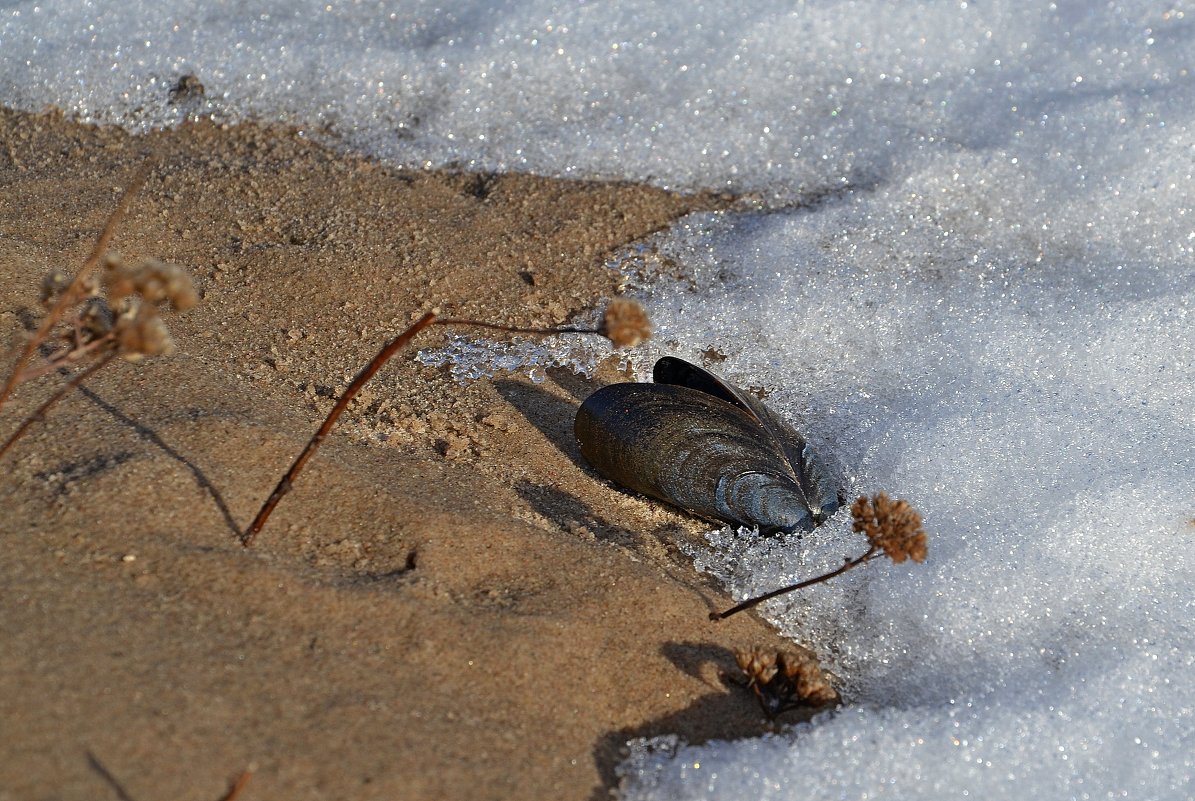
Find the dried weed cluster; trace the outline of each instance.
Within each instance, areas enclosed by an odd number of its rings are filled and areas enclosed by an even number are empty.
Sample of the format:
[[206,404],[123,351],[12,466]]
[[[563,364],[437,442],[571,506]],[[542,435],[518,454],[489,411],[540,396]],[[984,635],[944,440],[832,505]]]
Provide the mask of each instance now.
[[47,358],[48,364],[55,365],[77,362],[110,349],[129,360],[158,355],[168,355],[174,351],[173,341],[160,315],[160,309],[167,308],[182,311],[194,306],[199,300],[189,275],[183,268],[153,259],[145,259],[127,267],[118,254],[108,253],[102,259],[104,269],[101,278],[87,277],[78,284],[73,297],[63,297],[73,284],[61,270],[52,270],[42,281],[41,303],[49,313],[61,302],[64,311],[57,338],[59,345],[58,351]]
[[[36,331],[30,334],[0,393],[0,407],[18,385],[57,372],[67,380],[0,445],[2,456],[30,425],[46,413],[57,401],[117,356],[134,361],[146,357],[173,353],[173,340],[159,313],[163,309],[185,310],[195,305],[199,298],[185,269],[148,258],[127,267],[117,254],[95,255],[73,279],[57,268],[46,274],[41,282],[40,302],[46,313]],[[87,269],[98,261],[104,265],[103,274],[97,278]],[[69,370],[84,367],[73,374]]]
[[786,711],[798,708],[816,708],[838,703],[839,697],[822,670],[817,657],[808,652],[787,650],[770,651],[756,647],[735,652],[736,661],[746,680],[746,686],[754,692],[764,712],[771,719]]
[[[193,306],[199,299],[187,271],[151,258],[129,266],[107,250],[115,229],[150,172],[152,162],[148,159],[139,169],[109,217],[88,258],[73,277],[60,270],[52,270],[42,279],[40,300],[46,312],[34,331],[26,337],[0,390],[1,408],[19,385],[56,372],[66,381],[37,409],[23,420],[0,446],[2,456],[25,431],[67,393],[118,356],[131,360],[172,353],[174,344],[159,312],[164,309],[184,310]],[[96,268],[102,266],[102,274],[96,277]]]

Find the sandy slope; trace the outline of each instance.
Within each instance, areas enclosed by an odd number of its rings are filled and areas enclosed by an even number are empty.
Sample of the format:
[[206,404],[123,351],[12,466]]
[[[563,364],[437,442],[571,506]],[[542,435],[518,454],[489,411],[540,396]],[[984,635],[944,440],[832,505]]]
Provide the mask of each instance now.
[[[204,299],[170,325],[180,351],[171,358],[113,365],[61,406],[0,462],[0,799],[88,799],[120,797],[101,764],[132,798],[213,801],[246,766],[256,771],[242,799],[604,798],[626,738],[671,731],[693,739],[758,733],[764,726],[748,695],[719,681],[734,646],[777,643],[773,634],[749,615],[716,625],[706,611],[725,602],[675,549],[701,525],[609,487],[581,463],[570,431],[575,404],[593,385],[560,373],[541,386],[513,379],[456,386],[445,373],[400,357],[380,374],[249,551],[235,538],[338,393],[379,346],[427,308],[524,325],[557,323],[615,293],[617,277],[600,265],[612,251],[717,198],[685,198],[638,186],[565,182],[526,176],[401,172],[327,150],[290,131],[196,126],[147,140],[70,124],[57,117],[0,111],[0,333],[12,344],[33,317],[40,278],[52,266],[78,266],[143,152],[157,150],[159,165],[114,241],[126,257],[156,256],[191,268]],[[49,383],[26,385],[0,414],[0,434],[48,393]]]

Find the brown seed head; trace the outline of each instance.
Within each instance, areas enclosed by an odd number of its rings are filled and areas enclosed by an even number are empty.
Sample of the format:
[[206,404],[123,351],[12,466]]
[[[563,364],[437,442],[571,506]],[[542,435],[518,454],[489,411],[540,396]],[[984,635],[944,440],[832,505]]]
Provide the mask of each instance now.
[[[72,285],[74,278],[56,267],[44,275],[41,283],[39,299],[43,307],[48,310],[52,308],[59,302],[61,297]],[[68,305],[73,305],[81,301],[96,297],[99,293],[99,283],[92,277],[88,276],[78,283],[68,301]]]
[[616,298],[609,303],[605,312],[601,331],[617,348],[634,347],[651,337],[651,326],[647,313],[638,302],[623,298]]
[[815,655],[805,650],[767,651],[759,647],[735,651],[736,662],[748,680],[747,685],[755,694],[766,715],[774,717],[790,709],[826,706],[838,701],[839,697],[827,679]]
[[133,268],[132,275],[137,291],[148,301],[153,303],[167,301],[177,309],[184,310],[195,305],[197,298],[190,277],[186,271],[175,265],[165,263],[155,259],[145,259]]
[[169,355],[174,352],[174,343],[164,323],[158,315],[155,307],[147,303],[138,303],[120,315],[113,329],[119,348],[126,359],[135,361],[144,356]]
[[923,562],[927,555],[927,537],[922,528],[922,521],[919,513],[904,500],[893,500],[881,491],[871,499],[861,496],[852,504],[853,530],[864,534],[873,545],[878,547],[897,564],[911,558],[915,562]]
[[119,304],[137,291],[133,280],[132,271],[125,267],[123,261],[118,254],[109,252],[104,258],[105,269],[103,279],[106,292],[109,302],[115,309]]
[[766,685],[777,674],[776,654],[767,652],[763,648],[756,646],[746,650],[735,650],[735,656],[738,666],[749,680],[749,686]]
[[818,659],[809,652],[779,652],[777,656],[779,668],[794,688],[795,695],[802,703],[815,706],[821,706],[837,702],[839,696],[830,684],[821,668]]
[[169,302],[176,309],[185,310],[195,305],[198,299],[189,274],[180,267],[153,259],[145,259],[131,267],[125,267],[118,257],[108,257],[106,261],[105,283],[110,301],[116,304],[135,293],[151,303]]

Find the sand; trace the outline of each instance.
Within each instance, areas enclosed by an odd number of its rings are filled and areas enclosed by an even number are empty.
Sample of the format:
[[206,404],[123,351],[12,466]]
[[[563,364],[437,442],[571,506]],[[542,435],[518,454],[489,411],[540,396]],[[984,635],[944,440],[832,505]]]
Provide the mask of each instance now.
[[[293,129],[199,124],[145,138],[70,123],[56,114],[0,113],[0,335],[11,348],[39,315],[38,284],[50,268],[77,269],[144,154],[153,151],[158,162],[112,243],[128,259],[152,256],[189,268],[203,297],[197,307],[167,320],[178,349],[174,356],[111,364],[59,405],[0,461],[0,799],[218,799],[242,770],[253,770],[240,799],[601,799],[609,796],[627,739],[671,732],[691,741],[759,734],[770,727],[746,690],[723,683],[737,647],[784,644],[751,614],[712,624],[706,614],[729,601],[677,548],[706,525],[605,483],[581,460],[571,433],[577,400],[617,376],[608,364],[597,382],[555,370],[542,385],[509,376],[462,385],[404,352],[383,370],[334,432],[250,549],[237,536],[350,379],[381,345],[428,309],[519,325],[559,324],[617,294],[620,276],[603,265],[610,254],[695,209],[725,206],[727,198],[681,196],[642,186],[391,168],[319,145]],[[56,386],[52,377],[23,385],[0,413],[4,436]],[[447,335],[434,329],[417,342],[430,348]]]

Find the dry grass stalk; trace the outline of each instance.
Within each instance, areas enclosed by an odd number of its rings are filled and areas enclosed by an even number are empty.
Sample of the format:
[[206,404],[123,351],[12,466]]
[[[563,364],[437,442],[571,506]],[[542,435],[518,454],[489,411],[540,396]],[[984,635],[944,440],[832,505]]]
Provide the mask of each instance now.
[[870,545],[869,549],[859,557],[846,560],[842,566],[825,574],[749,599],[725,611],[710,613],[710,620],[722,620],[773,598],[831,579],[881,555],[886,555],[898,564],[908,559],[921,563],[927,557],[927,540],[919,513],[904,500],[891,500],[885,493],[881,492],[870,498],[860,496],[852,506],[853,530],[866,536]]
[[17,385],[24,380],[23,375],[38,347],[47,341],[54,327],[64,318],[66,311],[81,300],[92,271],[104,256],[119,224],[148,176],[152,163],[151,159],[146,159],[134,175],[106,222],[90,254],[73,279],[60,292],[35,334],[28,338],[8,377],[0,389],[0,408],[5,403]]
[[818,659],[812,653],[785,650],[769,651],[756,647],[735,652],[736,662],[746,679],[746,686],[753,691],[766,715],[771,719],[786,711],[799,708],[817,708],[837,703],[839,698],[820,666]]
[[242,535],[241,540],[243,546],[248,547],[263,527],[277,504],[291,488],[295,479],[326,437],[343,411],[366,384],[392,356],[408,344],[422,330],[433,324],[437,314],[430,312],[421,317],[417,322],[386,344],[357,376],[340,397],[319,428],[294,461],[260,509],[252,522]]
[[[149,258],[128,266],[106,250],[118,224],[147,175],[151,162],[145,161],[109,217],[88,259],[72,279],[60,270],[52,270],[42,281],[41,302],[47,313],[35,332],[28,337],[0,391],[0,407],[19,385],[54,372],[69,376],[69,368],[88,365],[64,383],[0,445],[0,457],[38,420],[64,396],[118,356],[131,360],[172,353],[174,345],[159,312],[163,305],[185,311],[199,300],[186,270]],[[93,273],[100,263],[106,268],[98,279]],[[43,355],[39,364],[32,364],[39,351]]]
[[249,781],[252,776],[252,772],[246,769],[236,778],[230,786],[228,791],[218,801],[235,801]]
[[465,326],[485,328],[510,333],[519,333],[539,335],[552,335],[574,333],[599,335],[609,339],[617,348],[634,347],[650,338],[651,332],[650,321],[646,312],[638,302],[624,298],[616,298],[609,302],[598,327],[520,327],[463,318],[449,318],[437,319],[433,324],[443,326]]
[[640,337],[636,343],[651,335],[646,313],[637,302],[622,299],[610,302],[601,326],[597,328],[561,327],[548,328],[520,327],[463,318],[438,318],[438,311],[429,312],[385,345],[367,364],[342,394],[319,428],[293,462],[259,510],[253,521],[240,537],[242,545],[248,547],[258,535],[282,497],[290,491],[298,475],[325,439],[340,416],[365,385],[397,352],[405,347],[418,333],[431,326],[468,326],[513,333],[548,335],[571,333],[595,334],[609,338],[619,347],[629,340],[624,336],[618,341],[610,334],[612,314],[616,319],[615,328],[628,329],[628,324],[616,321],[631,315],[627,307],[632,306],[638,310],[639,323],[634,326]]

